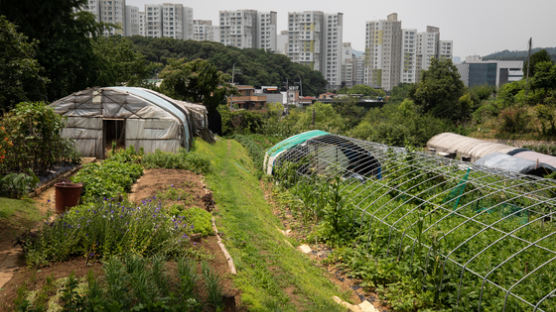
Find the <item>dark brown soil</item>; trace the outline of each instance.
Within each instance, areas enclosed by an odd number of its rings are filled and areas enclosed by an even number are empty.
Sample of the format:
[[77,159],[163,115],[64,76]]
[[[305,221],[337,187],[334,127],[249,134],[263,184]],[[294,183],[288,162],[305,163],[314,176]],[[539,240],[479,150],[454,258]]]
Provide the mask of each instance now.
[[[19,235],[34,225],[27,225],[17,228],[9,224],[0,224],[0,263],[14,269],[10,273],[9,280],[0,290],[0,312],[14,311],[13,303],[17,296],[17,290],[23,286],[29,290],[42,288],[48,276],[56,279],[68,276],[72,272],[78,277],[86,276],[91,269],[97,276],[102,276],[103,272],[101,263],[86,263],[86,259],[76,259],[60,263],[56,263],[44,268],[36,269],[25,267],[21,251],[13,245]],[[211,211],[214,206],[211,192],[206,188],[202,176],[186,170],[168,169],[151,169],[145,171],[143,176],[137,181],[129,195],[130,200],[136,202],[151,198],[173,186],[177,188],[185,189],[188,194],[187,198],[179,201],[166,201],[165,205],[176,203],[183,204],[187,207],[201,207]],[[208,255],[207,263],[220,279],[224,297],[225,307],[224,311],[242,311],[239,300],[239,291],[235,289],[229,271],[227,262],[218,245],[216,235],[200,239],[193,244]],[[37,197],[37,205],[43,213],[53,210],[54,203],[53,190],[46,190]],[[171,270],[172,262],[167,263]],[[10,254],[9,261],[5,261]]]
[[27,289],[40,289],[44,284],[48,276],[51,277],[55,280],[63,277],[67,277],[72,271],[76,277],[85,277],[90,270],[97,276],[102,273],[102,265],[99,263],[87,263],[85,259],[75,259],[61,263],[56,263],[44,268],[38,269],[23,267],[19,269],[5,286],[0,293],[0,311],[4,312],[14,311],[13,303],[17,296],[17,291],[20,287],[24,287]]

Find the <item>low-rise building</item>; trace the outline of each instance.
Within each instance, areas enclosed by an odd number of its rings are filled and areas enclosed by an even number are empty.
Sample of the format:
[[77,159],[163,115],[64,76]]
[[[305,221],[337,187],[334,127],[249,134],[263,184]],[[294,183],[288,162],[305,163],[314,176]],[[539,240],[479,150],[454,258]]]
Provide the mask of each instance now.
[[470,87],[485,85],[493,86],[498,88],[509,82],[517,81],[522,79],[524,75],[522,70],[523,66],[523,61],[492,60],[470,59],[462,63],[456,65],[458,71],[465,86]]
[[267,97],[264,95],[256,95],[254,86],[246,85],[236,85],[239,95],[231,96],[228,97],[228,105],[230,108],[237,109],[260,110],[266,108]]

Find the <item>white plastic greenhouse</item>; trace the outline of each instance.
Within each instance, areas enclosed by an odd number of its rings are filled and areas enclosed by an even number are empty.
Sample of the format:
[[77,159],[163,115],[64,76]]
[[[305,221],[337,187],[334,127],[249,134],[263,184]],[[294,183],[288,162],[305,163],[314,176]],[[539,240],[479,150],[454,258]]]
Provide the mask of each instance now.
[[55,112],[65,117],[66,121],[65,127],[62,132],[62,137],[74,140],[77,151],[83,156],[104,158],[106,148],[115,142],[118,146],[127,147],[133,146],[138,150],[142,148],[145,153],[151,153],[157,150],[175,152],[181,147],[189,149],[193,135],[208,130],[207,113],[205,106],[178,101],[148,89],[133,87],[105,87],[88,89],[74,93],[52,103]]

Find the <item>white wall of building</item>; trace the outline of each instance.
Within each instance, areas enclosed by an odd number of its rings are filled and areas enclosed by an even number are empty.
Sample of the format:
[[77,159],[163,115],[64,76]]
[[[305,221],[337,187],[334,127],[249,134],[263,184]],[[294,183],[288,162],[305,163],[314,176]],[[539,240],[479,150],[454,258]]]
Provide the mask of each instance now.
[[237,10],[235,11],[220,11],[220,42],[225,45],[240,48],[257,48],[257,11],[253,10]]
[[125,18],[126,16],[125,31],[125,35],[128,36],[140,35],[139,28],[139,8],[134,6],[127,6],[126,4],[126,13]]
[[402,37],[401,66],[401,70],[400,83],[415,83],[416,79],[417,67],[417,29],[402,29]]
[[273,11],[269,12],[258,12],[257,19],[257,48],[262,49],[266,51],[277,51],[277,13]]

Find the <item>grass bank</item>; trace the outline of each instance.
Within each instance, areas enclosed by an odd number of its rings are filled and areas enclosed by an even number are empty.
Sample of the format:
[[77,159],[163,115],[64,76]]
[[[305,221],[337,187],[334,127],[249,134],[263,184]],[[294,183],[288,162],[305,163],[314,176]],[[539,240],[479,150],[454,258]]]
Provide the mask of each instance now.
[[256,175],[256,170],[245,148],[235,140],[220,139],[213,145],[200,141],[196,141],[196,151],[211,158],[211,172],[207,177],[207,183],[213,192],[218,209],[217,216],[218,227],[233,258],[238,271],[234,282],[241,291],[243,304],[253,311],[345,311],[331,300],[334,295],[341,295],[336,286],[325,277],[323,269],[313,265],[309,259],[293,248],[287,243],[284,236],[276,229],[282,227],[279,221],[274,215],[265,199]]

